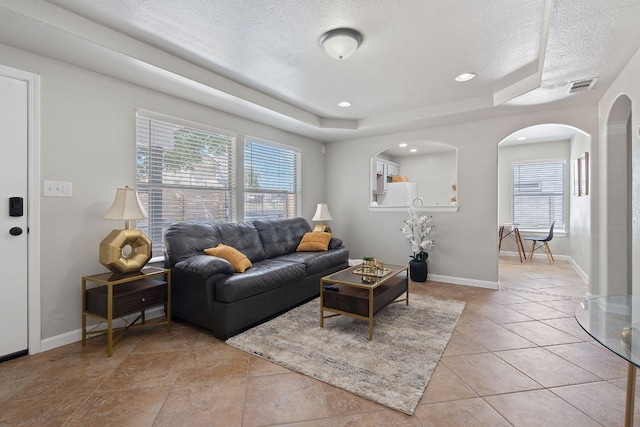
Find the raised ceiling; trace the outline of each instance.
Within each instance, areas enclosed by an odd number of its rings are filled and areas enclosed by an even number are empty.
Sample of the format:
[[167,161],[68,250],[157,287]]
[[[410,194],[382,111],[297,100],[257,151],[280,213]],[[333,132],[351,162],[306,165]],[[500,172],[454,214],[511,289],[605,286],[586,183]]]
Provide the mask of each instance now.
[[[301,0],[131,0],[105,1],[83,0],[0,0],[0,43],[50,57],[327,142],[533,109],[596,102],[640,46],[640,0],[526,0],[509,2],[494,0],[404,0],[398,3],[385,0]],[[322,49],[318,40],[325,31],[339,27],[354,28],[363,34],[363,42],[353,56],[341,61],[329,57]],[[590,90],[569,94],[570,82],[597,77],[596,83]],[[463,72],[477,72],[477,78],[460,84],[453,77]],[[348,109],[338,107],[336,103],[347,100],[353,103]]]

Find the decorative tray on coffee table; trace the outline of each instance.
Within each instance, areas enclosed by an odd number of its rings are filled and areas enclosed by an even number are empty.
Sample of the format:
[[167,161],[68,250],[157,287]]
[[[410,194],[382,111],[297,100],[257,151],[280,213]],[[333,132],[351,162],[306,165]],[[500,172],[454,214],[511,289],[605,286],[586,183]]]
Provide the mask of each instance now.
[[380,278],[383,277],[391,272],[392,270],[385,268],[381,270],[380,269],[376,270],[361,267],[354,270],[353,273],[358,275],[372,277]]

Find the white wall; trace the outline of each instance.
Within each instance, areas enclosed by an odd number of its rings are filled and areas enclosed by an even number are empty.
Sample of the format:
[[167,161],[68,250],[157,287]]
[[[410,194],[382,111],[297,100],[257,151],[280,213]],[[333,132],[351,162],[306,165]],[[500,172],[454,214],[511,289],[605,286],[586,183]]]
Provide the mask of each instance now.
[[39,74],[41,78],[41,176],[43,180],[70,181],[73,185],[73,198],[42,197],[41,202],[41,315],[43,339],[78,330],[81,322],[81,276],[106,271],[98,261],[98,243],[113,229],[124,225],[102,219],[113,199],[117,187],[135,184],[135,112],[140,108],[237,132],[238,136],[238,155],[242,152],[244,134],[258,137],[300,147],[302,151],[302,178],[303,188],[302,215],[310,221],[315,211],[315,205],[324,199],[325,158],[321,153],[321,143],[123,82],[0,45],[0,61],[5,65]]
[[[437,242],[429,257],[429,273],[461,283],[494,284],[498,281],[497,233],[498,215],[497,190],[497,175],[498,143],[516,130],[539,124],[556,123],[572,126],[594,136],[593,144],[597,144],[597,105],[582,105],[574,108],[554,109],[550,108],[524,115],[505,116],[448,126],[439,126],[367,138],[356,139],[329,144],[327,150],[327,199],[333,215],[332,230],[344,238],[353,259],[371,254],[391,263],[406,263],[412,253],[398,229],[407,215],[401,212],[372,212],[368,211],[369,157],[387,147],[408,140],[429,140],[451,144],[458,149],[458,213],[432,212],[437,229],[431,234]],[[346,186],[351,189],[347,192],[338,190]]]
[[[573,188],[571,188],[570,207],[570,222],[568,231],[570,239],[570,249],[569,254],[576,266],[580,269],[583,274],[588,276],[591,269],[592,232],[591,231],[591,198],[594,190],[593,185],[595,181],[591,178],[589,194],[585,196],[577,196],[573,195]],[[570,166],[575,159],[589,151],[590,163],[590,167],[593,163],[593,154],[591,149],[592,145],[590,139],[587,135],[578,132],[571,141]]]
[[[628,197],[631,204],[631,230],[626,231],[631,234],[632,266],[632,272],[631,277],[633,294],[640,294],[640,107],[640,59],[640,51],[638,51],[608,90],[599,103],[599,126],[603,142],[601,150],[602,155],[598,158],[597,162],[592,161],[592,165],[602,169],[602,174],[596,182],[602,188],[608,188],[608,176],[611,170],[615,170],[623,159],[615,159],[606,157],[608,152],[617,152],[608,145],[616,142],[608,140],[607,126],[612,108],[617,99],[625,94],[631,101],[631,125],[629,130],[631,145],[631,186]],[[607,207],[624,203],[612,197],[602,200],[596,225],[592,223],[592,228],[597,227],[599,232],[596,238],[603,243],[600,247],[596,247],[592,253],[594,265],[597,265],[597,279],[590,283],[589,291],[593,294],[619,294],[625,291],[628,278],[628,271],[608,271],[608,265],[610,261],[606,249],[606,241],[612,239],[608,232]]]
[[423,205],[448,205],[452,196],[457,194],[451,187],[457,180],[457,154],[455,150],[440,152],[417,156],[407,156],[394,160],[401,164],[401,174],[408,177],[410,181],[418,183],[418,194],[423,200]]

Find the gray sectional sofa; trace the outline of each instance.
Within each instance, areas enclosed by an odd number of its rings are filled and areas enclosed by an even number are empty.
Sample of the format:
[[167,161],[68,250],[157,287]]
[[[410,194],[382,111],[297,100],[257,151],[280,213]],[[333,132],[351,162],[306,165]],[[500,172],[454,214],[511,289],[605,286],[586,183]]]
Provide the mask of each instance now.
[[[319,295],[320,278],[324,276],[348,267],[349,253],[340,239],[332,237],[327,251],[313,252],[296,252],[298,245],[305,233],[310,232],[311,228],[304,218],[253,220],[236,223],[202,222],[180,222],[169,226],[165,233],[165,267],[172,269],[172,317],[184,320],[211,330],[217,338],[225,339]],[[234,247],[247,256],[253,265],[243,273],[236,273],[230,263],[224,259],[204,254],[205,249],[215,247],[220,243]]]

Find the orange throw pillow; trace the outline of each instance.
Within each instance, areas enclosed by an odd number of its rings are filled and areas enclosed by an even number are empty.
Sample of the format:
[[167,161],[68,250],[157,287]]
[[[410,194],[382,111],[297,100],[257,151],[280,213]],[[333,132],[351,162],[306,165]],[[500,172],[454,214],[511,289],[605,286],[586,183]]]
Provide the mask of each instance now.
[[203,250],[206,254],[219,257],[224,259],[228,261],[233,267],[236,272],[241,273],[252,266],[251,261],[242,253],[236,249],[230,246],[222,244],[220,244],[214,248],[210,248]]
[[303,237],[297,248],[297,251],[324,251],[328,250],[329,242],[332,236],[332,233],[326,232],[306,232]]

